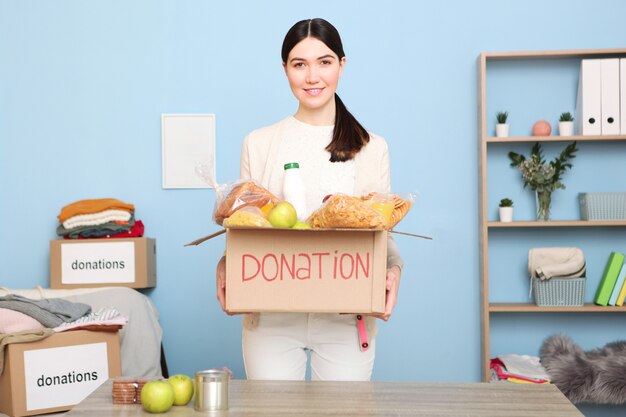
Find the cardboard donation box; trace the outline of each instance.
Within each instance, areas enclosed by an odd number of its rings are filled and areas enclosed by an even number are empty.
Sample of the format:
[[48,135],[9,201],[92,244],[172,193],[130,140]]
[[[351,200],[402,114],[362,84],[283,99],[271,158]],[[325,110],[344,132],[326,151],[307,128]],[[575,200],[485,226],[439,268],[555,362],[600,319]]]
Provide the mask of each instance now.
[[52,240],[50,244],[50,287],[54,289],[89,287],[120,286],[134,288],[150,288],[156,286],[156,246],[155,239],[149,238],[116,238],[110,239]]
[[81,401],[108,379],[121,374],[119,343],[118,332],[96,332],[79,330],[58,333],[36,342],[10,344],[5,347],[4,370],[0,378],[0,411],[13,417],[27,416],[68,410]]
[[233,312],[295,312],[384,313],[387,252],[387,232],[382,230],[346,229],[334,230],[310,229],[228,228],[226,234],[226,308]]

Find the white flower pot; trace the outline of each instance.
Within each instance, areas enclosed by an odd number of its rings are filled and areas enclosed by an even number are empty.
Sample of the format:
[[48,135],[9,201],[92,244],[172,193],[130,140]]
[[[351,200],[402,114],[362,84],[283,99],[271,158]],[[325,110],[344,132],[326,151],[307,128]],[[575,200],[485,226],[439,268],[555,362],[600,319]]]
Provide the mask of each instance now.
[[500,221],[503,222],[512,222],[513,216],[513,207],[499,207],[499,213]]
[[501,138],[503,138],[508,137],[509,133],[509,125],[507,124],[496,124],[496,137]]
[[559,135],[562,136],[572,136],[573,134],[573,130],[574,124],[573,126],[573,121],[561,121],[558,123],[559,129]]

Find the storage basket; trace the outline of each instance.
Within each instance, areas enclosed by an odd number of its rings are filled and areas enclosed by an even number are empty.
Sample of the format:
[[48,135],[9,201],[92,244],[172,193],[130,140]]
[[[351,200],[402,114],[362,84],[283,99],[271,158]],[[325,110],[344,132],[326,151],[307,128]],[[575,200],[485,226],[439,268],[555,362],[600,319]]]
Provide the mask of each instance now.
[[543,281],[537,278],[533,278],[533,288],[536,305],[541,306],[582,306],[584,303],[586,277],[572,278],[560,278],[556,277]]
[[595,192],[591,193],[579,193],[580,214],[582,220],[626,220],[626,192]]

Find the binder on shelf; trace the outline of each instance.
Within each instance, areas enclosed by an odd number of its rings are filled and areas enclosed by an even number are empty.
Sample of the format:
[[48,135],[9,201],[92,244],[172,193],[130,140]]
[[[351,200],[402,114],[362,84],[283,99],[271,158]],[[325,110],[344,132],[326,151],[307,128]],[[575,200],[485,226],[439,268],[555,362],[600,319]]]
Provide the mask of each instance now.
[[601,60],[597,59],[583,59],[581,62],[576,111],[576,119],[578,122],[578,131],[580,135],[602,135],[601,126],[602,126],[601,119]]
[[620,58],[609,58],[607,59],[601,59],[601,112],[602,116],[601,135],[620,135]]
[[623,306],[626,298],[626,281],[625,283],[622,287],[617,299],[616,304],[616,306]]
[[626,135],[626,58],[621,58],[620,61],[620,106],[621,112],[620,123],[620,127],[621,135]]
[[597,305],[607,306],[613,289],[618,278],[618,276],[624,262],[624,254],[616,252],[611,252],[600,283],[597,289],[594,301]]
[[[626,281],[626,263],[624,263],[621,268],[616,282],[613,289],[609,300],[608,305],[613,306],[617,306],[617,301]],[[622,303],[623,305],[623,300]]]

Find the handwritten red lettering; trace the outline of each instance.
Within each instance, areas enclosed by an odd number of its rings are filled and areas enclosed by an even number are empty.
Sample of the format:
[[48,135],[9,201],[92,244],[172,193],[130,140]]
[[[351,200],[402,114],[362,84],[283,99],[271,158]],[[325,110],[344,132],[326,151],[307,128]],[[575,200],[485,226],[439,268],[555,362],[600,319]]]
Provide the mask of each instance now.
[[322,257],[326,256],[330,256],[330,253],[326,252],[327,253],[312,253],[311,256],[316,257],[318,257],[318,279],[322,279],[323,266],[323,262]]
[[[279,271],[279,266],[278,261],[275,255],[273,254],[268,254],[263,257],[262,264],[262,274],[263,278],[267,281],[272,281],[276,279],[278,275]],[[269,278],[266,274],[266,269],[267,261],[268,259],[272,259],[274,264],[274,273],[273,277]]]
[[[345,253],[341,255],[340,262],[340,271],[341,277],[345,280],[349,279],[351,278],[353,274],[355,269],[354,264],[354,259],[351,254]],[[345,273],[344,270],[344,265],[347,264],[343,261],[348,258],[349,268],[349,273]]]
[[260,276],[267,282],[282,281],[309,280],[316,274],[319,280],[326,279],[358,280],[360,278],[370,278],[372,257],[370,252],[341,252],[336,250],[334,254],[328,253],[300,253],[296,254],[284,253],[251,254],[247,253],[241,255],[241,268],[242,282],[249,282]]
[[[258,274],[260,270],[260,263],[257,258],[253,255],[249,254],[243,254],[242,257],[242,281],[245,282],[254,279]],[[246,275],[246,259],[250,259],[256,263],[256,272],[253,274],[249,276]]]
[[281,254],[280,271],[280,279],[282,280],[285,276],[286,275],[282,272],[286,270],[289,275],[290,275],[292,279],[294,279],[295,259],[295,255],[294,253],[291,257],[291,269],[289,263],[289,262],[287,258],[284,254]]
[[300,266],[303,262],[305,265],[297,269],[296,273],[296,277],[300,280],[307,280],[311,278],[311,260],[309,255],[305,253],[299,253],[298,255],[299,259],[304,258],[302,263],[299,263]]
[[363,260],[362,255],[362,254],[357,252],[355,255],[356,255],[356,279],[360,278],[359,277],[359,266],[361,266],[361,270],[363,271],[365,279],[370,277],[369,273],[370,269],[370,253],[368,252],[366,253],[366,257],[365,261]]

